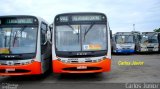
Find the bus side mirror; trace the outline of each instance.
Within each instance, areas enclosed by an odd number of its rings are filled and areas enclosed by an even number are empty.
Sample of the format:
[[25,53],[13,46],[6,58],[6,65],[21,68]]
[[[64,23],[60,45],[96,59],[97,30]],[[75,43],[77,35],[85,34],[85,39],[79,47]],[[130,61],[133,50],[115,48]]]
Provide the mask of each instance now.
[[52,44],[51,39],[51,31],[49,30],[48,29],[46,35],[47,41],[51,44]]
[[52,31],[53,27],[53,24],[50,24],[49,26],[49,30],[50,28]]

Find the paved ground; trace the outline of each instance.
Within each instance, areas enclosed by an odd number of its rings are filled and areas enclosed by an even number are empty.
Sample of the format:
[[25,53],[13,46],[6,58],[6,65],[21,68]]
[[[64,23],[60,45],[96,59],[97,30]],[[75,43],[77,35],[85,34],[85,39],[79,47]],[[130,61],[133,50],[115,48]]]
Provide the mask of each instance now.
[[[46,88],[46,89],[55,87],[56,88],[60,88],[67,89],[65,88],[72,89],[82,88],[84,89],[90,86],[90,88],[95,89],[100,88],[111,87],[116,89],[117,87],[120,89],[120,85],[123,88],[125,88],[125,84],[128,83],[160,83],[160,54],[136,54],[132,55],[113,55],[112,58],[112,70],[110,73],[92,74],[66,74],[62,75],[50,73],[46,73],[45,75],[41,76],[34,76],[14,77],[0,77],[0,85],[1,85],[0,89],[7,89],[3,86],[14,84],[18,84],[18,89],[24,88],[22,89],[28,89],[28,87],[43,89]],[[138,61],[140,64],[133,65],[129,65],[129,61],[131,63],[134,61],[134,64],[136,60],[136,64]],[[117,83],[123,83],[118,85],[117,84]],[[160,84],[159,87],[160,89]],[[115,85],[116,83],[116,87]]]

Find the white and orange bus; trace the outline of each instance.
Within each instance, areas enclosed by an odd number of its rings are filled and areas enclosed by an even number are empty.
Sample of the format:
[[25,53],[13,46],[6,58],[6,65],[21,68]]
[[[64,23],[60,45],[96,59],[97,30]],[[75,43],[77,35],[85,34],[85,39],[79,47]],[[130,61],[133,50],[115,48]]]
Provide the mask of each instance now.
[[111,69],[111,43],[110,38],[111,36],[108,21],[106,15],[102,13],[63,13],[65,14],[60,14],[55,17],[53,25],[54,25],[53,30],[53,36],[52,43],[53,41],[52,48],[52,58],[53,72],[56,73],[90,73],[109,72]]
[[48,25],[47,22],[40,18],[34,16],[24,15],[13,15],[9,16],[0,16],[0,76],[6,76],[23,75],[27,75],[42,74],[47,70],[49,69],[49,64],[51,61],[51,57],[50,59],[51,53],[51,45],[49,41],[51,36],[50,35],[50,30]]

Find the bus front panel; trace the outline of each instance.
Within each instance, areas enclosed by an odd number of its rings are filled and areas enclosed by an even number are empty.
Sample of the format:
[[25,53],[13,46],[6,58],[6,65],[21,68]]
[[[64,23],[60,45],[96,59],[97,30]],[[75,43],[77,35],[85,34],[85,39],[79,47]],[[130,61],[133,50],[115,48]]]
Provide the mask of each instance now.
[[55,50],[54,48],[55,52],[51,55],[53,55],[53,71],[56,73],[90,73],[101,72],[110,71],[111,59],[107,57],[108,51],[108,46],[110,46],[108,43],[108,35],[109,33],[107,28],[108,28],[106,21],[106,17],[104,15],[100,14],[101,15],[95,14],[97,15],[93,14],[92,15],[88,14],[66,14],[68,15],[64,15],[56,16],[55,21],[55,25],[54,30],[55,30],[54,34],[54,38],[55,46],[54,44]]

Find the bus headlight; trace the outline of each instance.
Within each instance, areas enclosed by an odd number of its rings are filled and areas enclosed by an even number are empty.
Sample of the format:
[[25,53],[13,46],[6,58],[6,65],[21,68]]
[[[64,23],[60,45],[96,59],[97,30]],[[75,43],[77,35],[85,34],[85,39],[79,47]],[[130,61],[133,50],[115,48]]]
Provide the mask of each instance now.
[[141,48],[146,48],[147,46],[143,44],[140,44]]
[[67,63],[70,63],[70,61],[67,61]]
[[99,62],[103,59],[98,59],[98,63]]
[[25,62],[25,64],[30,64],[30,62]]
[[106,59],[106,57],[104,57],[97,60],[99,62]]
[[24,65],[26,63],[23,62],[20,64]]
[[29,64],[34,62],[33,58],[32,60],[20,63],[23,65]]
[[97,62],[97,60],[93,60],[93,62]]
[[107,59],[105,58],[107,57],[103,57],[103,60]]
[[59,58],[56,60],[61,61],[61,59]]
[[63,60],[61,61],[65,63],[67,61]]
[[158,51],[159,48],[158,47],[154,47],[154,50],[157,51]]
[[31,60],[31,63],[35,62],[33,61],[35,60]]

